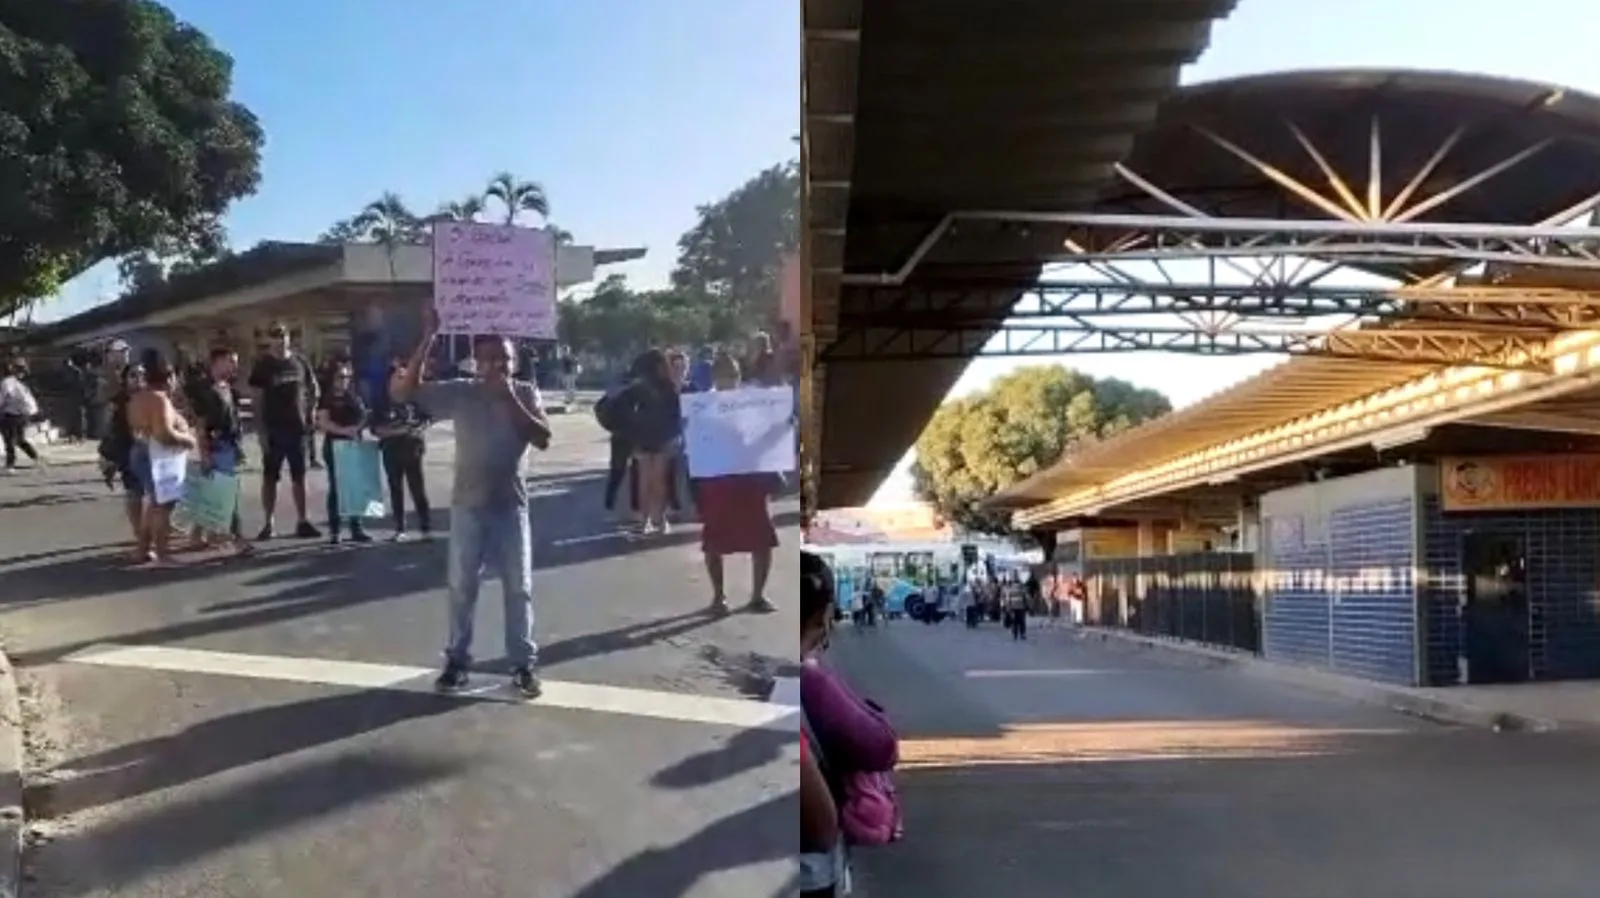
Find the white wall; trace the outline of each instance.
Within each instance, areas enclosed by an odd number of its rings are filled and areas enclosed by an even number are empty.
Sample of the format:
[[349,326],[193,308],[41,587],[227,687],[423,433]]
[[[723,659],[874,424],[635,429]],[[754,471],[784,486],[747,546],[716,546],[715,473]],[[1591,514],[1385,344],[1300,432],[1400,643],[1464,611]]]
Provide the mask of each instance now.
[[1270,528],[1269,519],[1303,518],[1308,528],[1321,521],[1323,527],[1329,515],[1336,509],[1369,504],[1412,494],[1417,489],[1419,468],[1398,466],[1291,487],[1263,495],[1260,500],[1260,512],[1262,523]]
[[[344,280],[355,283],[430,283],[432,279],[432,246],[405,245],[391,248],[369,244],[352,244],[345,247]],[[595,276],[594,248],[589,246],[569,246],[558,247],[556,266],[557,287],[562,289],[591,282]]]

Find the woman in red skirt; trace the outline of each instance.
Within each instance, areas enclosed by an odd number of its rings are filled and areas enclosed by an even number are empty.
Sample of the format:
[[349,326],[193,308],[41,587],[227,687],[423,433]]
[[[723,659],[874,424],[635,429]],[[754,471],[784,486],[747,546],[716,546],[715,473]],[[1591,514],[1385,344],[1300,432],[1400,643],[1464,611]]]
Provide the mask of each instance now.
[[[771,567],[773,552],[779,543],[767,503],[775,485],[776,476],[768,474],[740,474],[696,480],[699,511],[702,524],[702,546],[707,572],[713,589],[712,608],[720,613],[729,610],[724,581],[724,558],[729,555],[747,554],[751,556],[752,584],[748,610],[771,613],[776,607],[763,595]],[[713,391],[738,389],[741,378],[739,365],[729,353],[719,351],[712,364]]]

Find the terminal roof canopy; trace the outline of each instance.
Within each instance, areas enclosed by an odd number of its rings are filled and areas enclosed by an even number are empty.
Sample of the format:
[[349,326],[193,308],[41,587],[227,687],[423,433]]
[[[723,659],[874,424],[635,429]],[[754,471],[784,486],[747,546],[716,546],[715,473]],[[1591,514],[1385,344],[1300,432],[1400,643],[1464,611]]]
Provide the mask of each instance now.
[[[1403,216],[1407,208],[1482,175],[1537,147],[1536,151],[1409,220],[1421,223],[1533,224],[1600,192],[1600,98],[1539,83],[1463,73],[1380,69],[1348,69],[1287,72],[1222,80],[1185,87],[1166,101],[1154,126],[1141,134],[1123,164],[1169,194],[1213,214],[1235,218],[1332,220],[1329,212],[1303,200],[1212,137],[1218,137],[1322,195],[1331,195],[1330,180],[1307,143],[1364,204],[1374,166],[1381,190],[1380,217]],[[1099,197],[1096,212],[1172,216],[1174,209],[1121,179]],[[1408,203],[1395,202],[1432,161],[1432,171],[1410,190]],[[1413,274],[1432,273],[1425,265]]]
[[[1058,58],[1071,62],[1052,76],[1038,62],[994,64],[958,79],[927,72],[923,94],[906,84],[914,67],[909,45],[918,32],[901,21],[900,50],[872,50],[870,14],[863,22],[852,152],[841,152],[832,175],[848,186],[848,204],[809,198],[812,206],[835,216],[825,225],[843,244],[831,270],[855,275],[893,271],[943,214],[966,211],[1052,211],[1178,216],[1182,213],[1111,173],[1116,162],[1162,191],[1209,214],[1237,218],[1332,220],[1336,216],[1287,190],[1239,151],[1326,195],[1333,191],[1323,162],[1367,202],[1373,172],[1380,189],[1378,207],[1345,220],[1534,225],[1600,194],[1600,99],[1546,84],[1461,73],[1371,69],[1288,72],[1191,85],[1168,95],[1158,81],[1181,65],[1177,46],[1111,55],[1084,66],[1095,27],[1132,38],[1135,28],[1105,12],[1052,33],[1045,17],[987,15],[962,36],[974,58],[1032,40],[1065,42]],[[860,502],[911,442],[966,362],[831,363],[825,369],[828,422],[822,443],[823,505]],[[1005,230],[974,226],[949,233],[901,285],[909,290],[973,276],[1011,284],[1010,297],[1038,275],[1038,260],[1060,252],[1063,233],[1045,226]],[[1429,369],[1306,359],[1284,365],[1270,377],[1307,380],[1292,396],[1255,384],[1199,414],[1215,422],[1226,406],[1231,427],[1295,417],[1315,383],[1340,396],[1385,388]],[[822,274],[825,256],[814,251],[813,316],[819,349],[829,345],[840,318],[865,300],[864,291]],[[1193,50],[1203,45],[1205,20],[1228,7],[1187,8]],[[1443,271],[1443,263],[1422,261],[1374,270],[1403,279]],[[884,3],[884,22],[912,16],[906,3]],[[1171,42],[1182,28],[1176,13],[1160,25]],[[1212,435],[1173,433],[1172,447]],[[1417,203],[1444,193],[1450,198],[1414,213]]]
[[[841,310],[863,300],[842,275],[894,272],[946,214],[965,210],[1020,208],[1049,211],[1088,208],[1130,147],[1135,133],[1154,119],[1159,103],[1176,85],[1181,67],[1197,58],[1209,38],[1210,23],[1231,11],[1235,0],[1166,0],[1162,2],[1018,0],[987,4],[892,0],[806,0],[802,7],[805,38],[802,153],[805,182],[804,222],[812,336],[820,354],[836,340]],[[827,415],[807,414],[808,444],[820,446],[820,507],[861,504],[886,476],[967,364],[961,359],[903,363],[825,364],[811,377]],[[1026,238],[971,230],[942,239],[915,279],[975,269],[1021,286],[1036,278],[1042,258],[1060,250],[1062,234],[1041,227]]]
[[[1416,195],[1436,195],[1536,145],[1540,151],[1414,219],[1420,222],[1525,225],[1539,223],[1600,193],[1600,98],[1547,85],[1478,75],[1413,71],[1348,70],[1299,72],[1225,80],[1186,88],[1164,104],[1158,123],[1139,138],[1125,165],[1175,197],[1228,217],[1329,219],[1324,211],[1285,201],[1285,190],[1206,136],[1206,130],[1222,136],[1299,181],[1323,188],[1329,180],[1289,126],[1294,124],[1336,172],[1353,174],[1362,190],[1371,161],[1377,158],[1384,197],[1394,197],[1459,132]],[[1128,473],[1295,421],[1424,377],[1441,366],[1367,362],[1326,358],[1296,358],[1172,415],[1077,451],[995,498],[995,507],[1022,508]],[[1173,210],[1129,184],[1103,193],[1098,211],[1172,216]],[[1594,279],[1532,269],[1507,272],[1501,282],[1538,286],[1592,286]],[[1375,156],[1372,121],[1377,121],[1381,153]]]

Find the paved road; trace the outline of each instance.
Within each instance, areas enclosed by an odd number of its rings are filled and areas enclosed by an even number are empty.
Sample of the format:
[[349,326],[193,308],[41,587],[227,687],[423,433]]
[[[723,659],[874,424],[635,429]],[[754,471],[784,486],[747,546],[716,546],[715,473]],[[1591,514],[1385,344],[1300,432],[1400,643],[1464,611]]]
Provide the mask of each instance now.
[[840,633],[830,651],[836,663],[895,714],[904,740],[902,786],[909,840],[857,856],[868,898],[969,898],[973,896],[1114,898],[1327,898],[1450,895],[1456,898],[1578,898],[1595,894],[1600,872],[1593,836],[1600,828],[1600,739],[1572,733],[1504,734],[1445,727],[1284,687],[1205,664],[1053,633],[1019,645],[991,630],[909,625],[872,633]]
[[[781,612],[715,619],[700,613],[708,597],[692,527],[649,543],[623,537],[599,514],[599,482],[606,446],[590,415],[558,417],[554,449],[540,458],[535,515],[539,628],[549,689],[538,705],[512,701],[497,675],[479,677],[483,690],[465,698],[434,697],[428,689],[443,630],[442,542],[336,548],[281,540],[252,560],[211,560],[172,571],[127,571],[112,556],[123,536],[115,504],[84,463],[0,480],[0,627],[28,691],[34,776],[30,795],[45,841],[30,857],[40,898],[194,896],[342,896],[515,898],[767,898],[789,885],[795,836],[793,719],[774,722],[774,708],[755,697],[792,649],[796,629],[794,552],[781,553],[771,593]],[[499,656],[498,587],[488,586],[480,616],[480,654]],[[438,504],[447,505],[449,446],[432,451],[431,484]],[[786,545],[796,543],[793,502],[782,506]]]

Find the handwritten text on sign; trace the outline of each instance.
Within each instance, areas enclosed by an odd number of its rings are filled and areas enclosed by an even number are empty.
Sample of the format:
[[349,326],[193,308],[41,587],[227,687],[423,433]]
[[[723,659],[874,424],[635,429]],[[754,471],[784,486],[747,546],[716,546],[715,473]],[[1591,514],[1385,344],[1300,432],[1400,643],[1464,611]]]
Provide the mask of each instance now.
[[685,451],[691,478],[704,478],[757,473],[782,473],[794,470],[796,463],[793,391],[787,387],[754,388],[686,394],[681,397],[681,408],[685,423]]
[[439,222],[433,229],[433,266],[434,304],[441,334],[486,334],[541,339],[556,338],[555,246],[552,232],[514,226],[465,222]]

